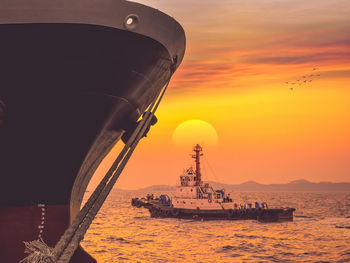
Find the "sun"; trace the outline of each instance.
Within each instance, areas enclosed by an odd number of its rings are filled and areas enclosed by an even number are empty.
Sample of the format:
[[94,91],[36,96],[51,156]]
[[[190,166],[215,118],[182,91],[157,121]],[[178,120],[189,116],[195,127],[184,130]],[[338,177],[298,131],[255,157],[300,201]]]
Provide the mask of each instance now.
[[188,120],[178,125],[174,131],[173,136],[173,143],[175,147],[183,148],[187,148],[192,147],[196,144],[200,144],[205,147],[209,147],[216,146],[218,142],[218,137],[217,132],[213,126],[209,123],[205,121],[201,120]]

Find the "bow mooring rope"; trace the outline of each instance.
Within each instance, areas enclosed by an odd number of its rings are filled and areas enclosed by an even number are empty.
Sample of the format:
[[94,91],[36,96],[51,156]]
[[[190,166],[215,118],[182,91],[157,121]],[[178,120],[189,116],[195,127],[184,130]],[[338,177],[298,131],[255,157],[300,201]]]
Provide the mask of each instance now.
[[151,121],[168,86],[172,75],[175,71],[171,68],[169,77],[160,95],[154,99],[142,119],[139,123],[129,139],[108,171],[78,214],[57,243],[54,248],[51,248],[46,245],[42,239],[29,242],[24,242],[26,247],[25,253],[29,254],[27,257],[20,261],[20,263],[68,263],[81,241],[82,241],[87,230],[112,189],[140,140],[145,132],[150,126]]

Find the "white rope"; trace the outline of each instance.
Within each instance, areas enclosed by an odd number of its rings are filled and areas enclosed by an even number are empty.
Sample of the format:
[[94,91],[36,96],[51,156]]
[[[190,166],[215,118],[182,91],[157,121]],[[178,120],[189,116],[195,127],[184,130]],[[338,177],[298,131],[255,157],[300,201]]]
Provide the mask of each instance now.
[[25,253],[30,255],[24,259],[19,262],[21,263],[52,263],[55,261],[52,261],[53,255],[53,249],[46,245],[44,241],[40,238],[40,239],[30,242],[24,242],[25,246]]
[[31,254],[19,262],[22,263],[68,263],[84,236],[87,230],[116,182],[140,140],[145,132],[150,126],[151,121],[167,88],[173,73],[172,70],[169,78],[164,87],[160,95],[154,99],[143,117],[111,167],[93,193],[75,218],[72,223],[61,237],[54,248],[51,248],[46,245],[42,239],[29,242],[24,242],[26,247],[26,253]]

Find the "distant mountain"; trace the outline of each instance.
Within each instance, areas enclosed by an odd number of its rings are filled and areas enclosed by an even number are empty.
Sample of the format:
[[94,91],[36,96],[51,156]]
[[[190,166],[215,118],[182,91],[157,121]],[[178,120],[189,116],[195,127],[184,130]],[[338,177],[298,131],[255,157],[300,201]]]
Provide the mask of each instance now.
[[304,179],[299,179],[301,180],[296,180],[286,184],[262,184],[252,181],[247,182],[240,184],[225,184],[214,182],[209,183],[216,188],[223,188],[229,191],[350,191],[350,183],[345,182],[343,183],[321,182],[318,183],[310,182]]
[[151,186],[139,189],[136,191],[146,191],[144,192],[151,191],[173,191],[175,190],[175,186],[163,185],[154,185],[152,186]]
[[298,179],[300,180],[295,180],[290,182],[289,184],[306,184],[310,183],[310,182],[304,179]]
[[[239,184],[225,184],[212,181],[207,182],[216,189],[224,189],[227,191],[350,191],[350,183],[346,182],[339,183],[325,182],[313,183],[315,182],[310,182],[304,179],[299,179],[286,184],[261,184],[254,181],[250,181]],[[136,190],[148,192],[157,191],[174,191],[176,186],[162,185],[155,185]]]

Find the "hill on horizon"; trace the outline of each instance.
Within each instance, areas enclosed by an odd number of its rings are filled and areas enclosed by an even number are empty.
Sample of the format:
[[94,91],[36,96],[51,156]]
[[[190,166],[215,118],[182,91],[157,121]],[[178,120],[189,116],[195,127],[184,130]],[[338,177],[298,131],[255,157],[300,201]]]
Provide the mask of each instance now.
[[[249,181],[239,184],[228,184],[212,181],[207,182],[216,189],[224,189],[227,191],[350,191],[350,182],[341,182],[337,183],[331,182],[311,182],[307,180],[303,179],[298,179],[285,184],[263,184],[253,181]],[[154,185],[134,190],[118,189],[116,190],[129,191],[174,191],[176,186],[166,185]]]

